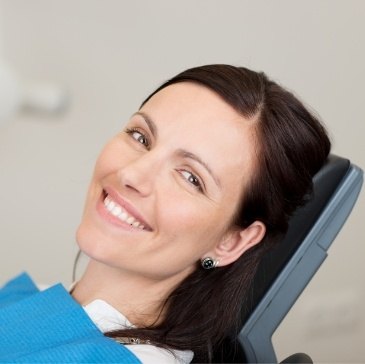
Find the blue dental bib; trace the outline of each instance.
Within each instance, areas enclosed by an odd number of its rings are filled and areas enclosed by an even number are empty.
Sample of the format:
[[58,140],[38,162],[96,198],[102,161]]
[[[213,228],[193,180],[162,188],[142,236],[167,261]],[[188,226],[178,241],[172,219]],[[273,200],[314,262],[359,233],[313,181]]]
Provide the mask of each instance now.
[[97,363],[120,363],[137,364],[142,362],[124,346],[104,336],[91,320],[80,305],[76,302],[62,285],[58,284],[44,291],[40,291],[27,274],[23,273],[6,284],[0,291],[0,362],[25,363],[54,363],[58,362]]

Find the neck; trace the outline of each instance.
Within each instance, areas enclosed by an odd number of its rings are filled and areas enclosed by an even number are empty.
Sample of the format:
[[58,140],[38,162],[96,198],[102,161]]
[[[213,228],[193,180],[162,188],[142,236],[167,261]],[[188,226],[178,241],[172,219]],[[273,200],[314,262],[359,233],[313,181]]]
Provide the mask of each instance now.
[[90,259],[90,261],[82,277],[77,283],[72,292],[73,298],[82,305],[86,305],[96,299],[102,299],[111,305],[125,316],[133,325],[141,327],[156,324],[162,319],[164,314],[163,310],[166,299],[179,282],[175,279],[159,280],[154,280],[121,270]]

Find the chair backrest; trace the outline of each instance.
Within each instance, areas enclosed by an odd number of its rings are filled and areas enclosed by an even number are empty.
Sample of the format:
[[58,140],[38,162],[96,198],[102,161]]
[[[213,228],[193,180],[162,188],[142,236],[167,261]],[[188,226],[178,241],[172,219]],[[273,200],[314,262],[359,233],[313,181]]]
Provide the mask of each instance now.
[[290,221],[288,231],[284,239],[273,249],[266,254],[261,262],[254,280],[254,292],[251,308],[244,319],[244,324],[238,338],[240,345],[234,348],[232,342],[225,342],[220,359],[213,358],[218,362],[242,362],[257,363],[268,362],[273,363],[277,362],[271,339],[274,332],[303,290],[327,256],[327,250],[347,219],[356,201],[363,182],[363,171],[348,160],[334,155],[330,155],[327,162],[313,178],[313,197],[302,207],[298,209]]

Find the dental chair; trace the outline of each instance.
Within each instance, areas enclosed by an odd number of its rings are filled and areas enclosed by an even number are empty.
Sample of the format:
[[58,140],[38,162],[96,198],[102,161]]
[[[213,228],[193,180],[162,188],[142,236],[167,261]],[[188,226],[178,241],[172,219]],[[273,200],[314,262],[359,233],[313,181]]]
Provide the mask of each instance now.
[[[330,155],[327,162],[313,179],[313,196],[304,206],[300,208],[290,220],[288,232],[282,241],[272,250],[266,254],[260,264],[253,283],[254,290],[252,304],[243,320],[244,323],[238,337],[226,338],[220,347],[215,348],[212,360],[215,363],[277,363],[276,355],[271,341],[272,335],[327,256],[327,251],[349,215],[358,197],[363,181],[363,171],[348,160],[334,155]],[[280,363],[312,363],[311,359],[307,354],[299,353],[284,359]]]

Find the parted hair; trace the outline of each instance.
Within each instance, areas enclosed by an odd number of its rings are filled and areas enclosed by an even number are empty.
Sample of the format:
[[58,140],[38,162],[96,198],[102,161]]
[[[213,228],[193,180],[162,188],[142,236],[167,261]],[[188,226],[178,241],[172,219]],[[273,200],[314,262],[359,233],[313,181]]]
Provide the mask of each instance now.
[[257,142],[255,170],[243,192],[238,209],[231,224],[245,229],[257,219],[266,225],[266,233],[263,241],[244,253],[240,258],[230,265],[213,269],[208,271],[201,268],[198,261],[195,271],[182,281],[170,295],[163,304],[164,316],[156,325],[125,330],[119,330],[107,333],[108,337],[133,337],[149,341],[155,345],[173,349],[194,351],[194,361],[201,362],[209,361],[210,354],[213,348],[221,343],[223,339],[238,330],[249,303],[252,287],[252,281],[258,265],[265,252],[277,243],[287,231],[288,221],[294,211],[306,201],[312,190],[312,178],[325,162],[329,153],[331,145],[325,129],[321,123],[295,95],[267,77],[264,72],[256,72],[243,67],[220,64],[215,64],[192,68],[182,72],[164,83],[148,96],[143,105],[155,94],[165,87],[181,82],[193,82],[204,86],[218,94],[223,100],[243,116],[242,121],[253,120]]

